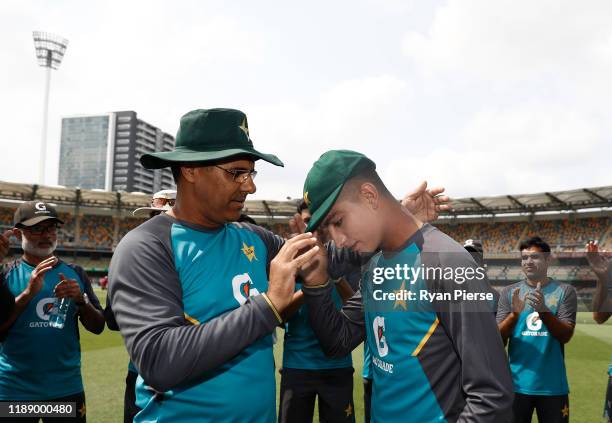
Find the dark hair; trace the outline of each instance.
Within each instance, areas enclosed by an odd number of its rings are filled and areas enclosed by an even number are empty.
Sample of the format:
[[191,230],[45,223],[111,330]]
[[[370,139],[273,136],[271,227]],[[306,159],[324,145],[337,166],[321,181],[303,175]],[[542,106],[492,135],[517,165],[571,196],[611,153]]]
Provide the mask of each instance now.
[[298,205],[297,208],[297,213],[300,214],[301,214],[303,210],[307,210],[308,208],[308,206],[304,200],[301,200]]
[[349,183],[352,183],[352,189],[357,189],[355,188],[365,182],[373,184],[382,196],[393,198],[392,194],[390,192],[374,168],[369,166],[360,170],[356,170],[349,180]]
[[256,221],[251,217],[245,214],[241,214],[237,221],[240,222],[245,222],[250,223],[254,225],[258,225]]
[[210,165],[213,163],[199,162],[189,162],[187,163],[175,163],[170,166],[174,181],[177,186],[181,175],[181,167],[198,167]]
[[170,166],[172,174],[175,184],[176,185],[178,185],[179,180],[181,171],[180,170],[180,165],[178,164]]
[[549,244],[544,241],[543,239],[538,236],[533,236],[535,237],[530,237],[522,241],[519,245],[519,252],[532,247],[537,247],[541,252],[550,253],[551,251]]

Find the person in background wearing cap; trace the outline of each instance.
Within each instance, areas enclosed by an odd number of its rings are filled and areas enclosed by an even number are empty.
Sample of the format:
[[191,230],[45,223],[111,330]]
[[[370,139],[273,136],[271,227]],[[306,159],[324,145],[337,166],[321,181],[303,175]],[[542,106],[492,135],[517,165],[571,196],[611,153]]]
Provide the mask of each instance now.
[[[602,324],[606,322],[612,314],[612,297],[607,293],[612,287],[612,261],[605,252],[600,251],[598,245],[597,241],[589,241],[585,247],[588,262],[597,279],[596,284],[595,294],[593,295],[591,307],[592,307],[593,318],[597,324]],[[604,406],[604,417],[608,423],[612,422],[612,363],[608,368],[608,381]]]
[[[3,268],[2,279],[15,298],[14,310],[8,320],[0,328],[0,335],[4,338],[0,350],[0,401],[31,401],[76,402],[76,417],[65,421],[86,422],[85,398],[80,368],[81,360],[77,317],[88,331],[98,334],[104,330],[104,319],[98,299],[94,293],[88,276],[80,266],[63,262],[53,255],[57,245],[57,232],[63,222],[59,219],[56,210],[51,204],[39,201],[29,201],[21,204],[15,212],[13,233],[21,242],[24,256]],[[56,298],[67,298],[71,299],[64,327],[60,329],[49,326],[50,311],[53,307]],[[29,420],[24,418],[18,420],[37,422],[38,418]]]
[[[254,162],[260,159],[282,167],[282,162],[275,156],[255,151],[249,135],[246,116],[240,111],[232,109],[193,110],[182,117],[176,140],[176,151],[146,154],[141,157],[142,166],[153,169],[170,166],[177,185],[177,199],[172,210],[149,220],[127,234],[118,245],[111,261],[109,276],[109,294],[115,316],[130,355],[140,374],[137,383],[137,404],[142,410],[133,421],[209,422],[275,422],[276,416],[274,363],[272,351],[272,334],[276,326],[282,325],[294,298],[295,277],[319,251],[313,234],[301,234],[286,241],[266,229],[247,223],[237,223],[247,196],[256,191]],[[331,250],[329,262],[353,260],[358,267],[360,258],[347,251]],[[423,207],[433,207],[431,198],[421,201]],[[310,272],[301,276],[304,281],[308,280]]]
[[549,245],[538,236],[524,239],[520,244],[521,263],[526,279],[502,289],[496,317],[504,342],[509,341],[508,353],[514,385],[515,397],[513,407],[515,423],[531,422],[534,408],[541,423],[569,422],[568,384],[564,359],[564,346],[572,338],[576,321],[577,303],[576,291],[572,286],[549,278],[547,273],[551,260]]
[[[478,265],[486,274],[486,264],[484,258],[484,251],[482,243],[480,240],[467,239],[463,245],[466,251],[470,252],[475,261]],[[491,303],[491,309],[494,314],[496,314],[500,295],[498,291],[492,288],[492,292],[494,296],[493,300]]]
[[[478,266],[462,246],[432,226],[419,221],[391,195],[375,171],[375,164],[361,153],[345,150],[333,150],[322,155],[309,172],[304,185],[304,197],[312,214],[307,232],[325,226],[336,245],[371,256],[362,276],[361,289],[338,311],[331,299],[332,286],[325,268],[326,255],[318,253],[316,263],[302,289],[309,309],[310,324],[328,356],[341,356],[351,351],[366,338],[372,357],[373,381],[371,416],[373,422],[432,422],[445,421],[502,422],[509,421],[512,401],[512,384],[502,342],[493,317],[485,301],[450,301],[431,303],[399,298],[384,301],[384,295],[418,291],[432,292],[460,286],[452,278],[447,285],[435,279],[392,277],[381,280],[375,277],[397,268],[420,268],[419,261],[426,268],[474,269]],[[462,289],[481,294],[489,292],[490,286],[475,278],[460,284]]]
[[155,216],[162,212],[168,211],[174,206],[176,199],[176,190],[162,190],[153,194],[153,195],[150,207],[144,207],[138,208],[133,211],[133,215],[136,217],[142,217],[146,216],[150,218]]
[[[150,207],[143,207],[135,209],[132,213],[134,217],[141,217],[146,216],[151,218],[159,214],[170,210],[174,205],[176,198],[176,190],[163,190],[153,194]],[[126,386],[124,394],[124,423],[131,423],[136,415],[141,410],[136,404],[136,397],[135,388],[138,372],[131,359],[128,364],[128,370],[125,382]],[[108,296],[104,312],[106,323],[108,328],[113,331],[119,331],[119,327],[116,322]]]

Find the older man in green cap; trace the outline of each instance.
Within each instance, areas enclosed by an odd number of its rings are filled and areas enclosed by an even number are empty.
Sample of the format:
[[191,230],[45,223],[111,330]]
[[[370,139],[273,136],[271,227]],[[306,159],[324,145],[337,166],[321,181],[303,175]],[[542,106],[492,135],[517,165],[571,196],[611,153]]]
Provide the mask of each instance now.
[[[317,275],[304,282],[302,289],[309,311],[310,323],[324,351],[330,356],[343,356],[365,340],[372,354],[373,382],[371,421],[388,423],[409,421],[428,422],[505,422],[510,420],[512,397],[512,383],[502,342],[488,301],[493,294],[482,270],[463,247],[429,224],[424,224],[393,198],[376,172],[374,163],[362,154],[344,149],[324,153],[308,173],[303,193],[312,214],[307,230],[325,227],[337,245],[371,257],[362,274],[361,290],[338,311],[331,297],[332,285],[324,273],[326,256],[319,252]],[[474,294],[474,299],[457,298],[456,292]]]
[[[254,192],[254,161],[260,159],[282,166],[278,158],[255,150],[249,135],[246,116],[238,110],[227,109],[193,110],[182,118],[175,151],[142,155],[141,162],[147,168],[171,167],[177,183],[177,199],[172,209],[147,221],[124,237],[117,247],[109,270],[109,294],[113,311],[131,358],[139,372],[136,389],[137,405],[142,408],[133,421],[180,422],[206,421],[215,422],[273,422],[275,418],[275,388],[272,332],[282,321],[281,314],[293,297],[295,273],[316,254],[315,240],[309,233],[285,242],[264,229],[248,224],[228,224],[238,220],[247,195]],[[252,390],[257,382],[257,393]]]
[[[252,146],[245,114],[232,108],[189,111],[181,120],[175,151],[142,155],[141,162],[147,168],[171,167],[177,184],[176,202],[172,209],[147,221],[126,235],[117,246],[109,271],[109,290],[110,302],[130,356],[140,375],[136,388],[137,405],[142,409],[135,418],[135,422],[272,422],[276,419],[274,364],[272,349],[272,333],[294,298],[295,276],[301,272],[305,282],[327,271],[299,272],[301,268],[318,268],[312,261],[319,249],[312,234],[301,234],[287,241],[260,227],[246,223],[237,223],[247,196],[255,192],[255,161],[260,159],[282,167],[282,162],[275,156],[259,152]],[[361,264],[357,255],[331,248],[327,258],[331,267],[339,262]]]

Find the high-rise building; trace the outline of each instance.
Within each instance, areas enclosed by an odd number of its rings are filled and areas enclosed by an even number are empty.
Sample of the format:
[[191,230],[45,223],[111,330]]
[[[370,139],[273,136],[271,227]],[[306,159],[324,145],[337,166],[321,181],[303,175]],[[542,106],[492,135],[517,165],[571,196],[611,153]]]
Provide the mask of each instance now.
[[174,183],[170,169],[149,170],[142,167],[139,160],[142,154],[157,151],[171,151],[174,146],[174,138],[153,125],[137,118],[136,111],[120,111],[106,114],[68,117],[62,119],[61,141],[58,184],[66,186],[87,189],[102,189],[110,191],[120,191],[153,193],[163,189],[174,189]]

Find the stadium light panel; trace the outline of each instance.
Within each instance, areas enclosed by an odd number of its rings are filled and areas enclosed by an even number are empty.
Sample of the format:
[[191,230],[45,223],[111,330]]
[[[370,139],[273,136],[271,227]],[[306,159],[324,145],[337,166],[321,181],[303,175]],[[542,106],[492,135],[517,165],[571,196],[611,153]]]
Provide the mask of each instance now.
[[36,54],[38,60],[38,64],[42,67],[51,68],[57,70],[61,63],[68,45],[68,40],[55,34],[39,31],[33,31],[33,36]]

